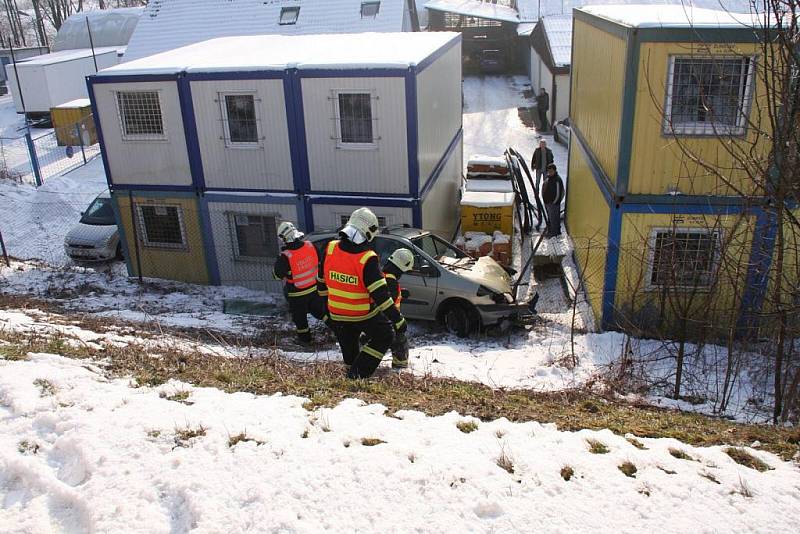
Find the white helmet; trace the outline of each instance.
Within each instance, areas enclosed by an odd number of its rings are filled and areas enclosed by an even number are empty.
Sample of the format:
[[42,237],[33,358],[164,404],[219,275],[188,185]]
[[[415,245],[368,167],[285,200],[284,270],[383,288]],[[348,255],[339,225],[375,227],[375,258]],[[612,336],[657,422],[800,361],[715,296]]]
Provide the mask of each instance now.
[[398,248],[389,256],[388,261],[392,263],[400,269],[403,273],[410,271],[414,265],[414,255],[408,248]]
[[[354,210],[342,231],[354,242],[359,244],[365,240],[370,242],[377,233],[379,228],[379,223],[378,219],[372,211],[365,207]],[[355,233],[360,234],[361,239],[357,238]]]
[[300,239],[305,235],[296,228],[293,223],[288,221],[284,221],[279,225],[278,230],[278,236],[285,244],[291,243]]

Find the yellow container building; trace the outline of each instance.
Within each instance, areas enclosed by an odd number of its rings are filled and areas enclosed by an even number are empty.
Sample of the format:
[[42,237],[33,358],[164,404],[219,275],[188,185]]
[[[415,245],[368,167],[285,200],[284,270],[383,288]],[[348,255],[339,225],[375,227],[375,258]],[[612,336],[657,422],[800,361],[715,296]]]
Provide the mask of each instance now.
[[461,232],[473,231],[486,233],[490,235],[496,231],[500,231],[507,235],[512,235],[513,229],[513,217],[514,193],[466,191],[463,195],[461,203]]
[[97,143],[97,135],[95,125],[93,120],[90,100],[86,98],[72,101],[51,108],[50,113],[57,140],[59,146],[89,146]]
[[765,298],[776,228],[748,176],[730,149],[733,143],[749,148],[751,157],[762,157],[772,148],[762,140],[769,124],[767,114],[758,112],[766,91],[758,70],[761,52],[760,34],[739,17],[723,11],[663,6],[592,6],[574,10],[571,103],[571,126],[566,223],[575,245],[575,257],[598,327],[647,330],[677,315],[698,325],[744,323],[748,314],[760,308]]

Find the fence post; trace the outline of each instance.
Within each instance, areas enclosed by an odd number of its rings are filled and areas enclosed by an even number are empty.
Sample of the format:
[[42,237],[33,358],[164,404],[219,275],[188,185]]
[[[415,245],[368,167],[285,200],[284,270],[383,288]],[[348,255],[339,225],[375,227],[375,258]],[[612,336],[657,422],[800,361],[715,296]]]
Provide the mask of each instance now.
[[135,215],[135,211],[133,199],[132,190],[129,190],[128,194],[131,218],[134,247],[136,258],[137,272],[139,281],[141,284],[143,278],[142,274],[140,252],[138,242],[138,230]]
[[83,159],[83,163],[86,164],[87,160],[84,147],[84,143],[82,133],[82,126],[79,121],[75,126],[77,138],[79,141],[80,146]]
[[43,184],[43,182],[38,159],[34,143],[29,130],[26,130],[25,136],[30,158],[32,170],[34,174],[35,182],[36,186],[39,187]]
[[0,249],[2,249],[2,251],[3,257],[8,268],[9,266],[10,268],[10,262],[5,244],[2,236],[2,232],[0,230]]

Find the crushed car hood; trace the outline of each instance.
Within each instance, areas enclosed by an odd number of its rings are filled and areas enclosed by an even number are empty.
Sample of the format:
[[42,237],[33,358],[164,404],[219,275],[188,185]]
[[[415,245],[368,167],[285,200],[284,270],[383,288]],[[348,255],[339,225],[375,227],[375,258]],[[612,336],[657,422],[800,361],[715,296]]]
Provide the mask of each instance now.
[[440,259],[440,263],[451,271],[464,277],[474,282],[485,286],[500,293],[510,293],[512,278],[496,261],[489,257],[482,257],[476,260],[465,261],[464,259],[457,259],[444,257]]

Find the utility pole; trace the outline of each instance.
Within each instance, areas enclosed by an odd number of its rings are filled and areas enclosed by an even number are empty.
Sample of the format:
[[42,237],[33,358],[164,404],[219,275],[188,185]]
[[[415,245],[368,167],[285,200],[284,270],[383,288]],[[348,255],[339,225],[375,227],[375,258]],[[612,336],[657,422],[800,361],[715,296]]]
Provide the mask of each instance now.
[[92,56],[94,64],[95,72],[97,73],[99,69],[98,68],[92,34],[89,21],[89,17],[87,15],[86,19],[86,23],[90,45],[92,52]]

